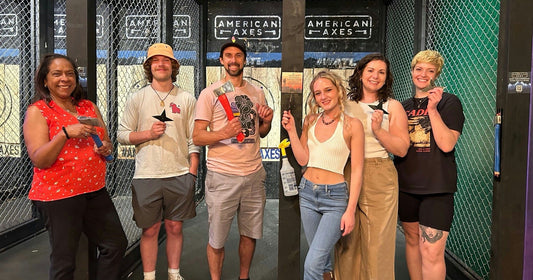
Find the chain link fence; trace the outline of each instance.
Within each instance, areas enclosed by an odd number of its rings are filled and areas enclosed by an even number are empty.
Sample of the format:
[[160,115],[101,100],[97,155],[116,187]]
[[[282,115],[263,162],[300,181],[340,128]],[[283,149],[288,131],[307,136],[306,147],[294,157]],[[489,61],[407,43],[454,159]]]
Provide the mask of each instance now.
[[[446,86],[446,90],[459,96],[463,104],[466,118],[465,128],[457,146],[457,160],[459,168],[459,184],[456,202],[454,222],[447,249],[482,279],[487,279],[489,274],[492,185],[491,169],[493,146],[492,116],[495,106],[499,0],[464,1],[440,0],[427,0],[426,47],[438,50],[445,58],[445,66],[439,83]],[[138,240],[141,232],[132,221],[130,184],[134,169],[134,147],[119,145],[116,141],[116,131],[128,96],[146,84],[141,64],[144,60],[148,46],[161,41],[166,31],[161,29],[164,9],[160,0],[143,1],[125,0],[121,1],[97,0],[97,104],[103,115],[115,148],[115,161],[107,165],[107,185],[118,211],[130,245]],[[26,153],[22,135],[22,125],[24,113],[33,95],[33,77],[38,61],[36,46],[38,14],[38,1],[14,1],[0,0],[0,87],[0,190],[0,235],[35,218],[35,214],[27,197],[32,177],[32,165]],[[394,92],[397,99],[403,100],[412,96],[412,89],[409,65],[414,52],[415,30],[415,0],[394,1],[387,9],[386,51],[395,78]],[[195,0],[174,1],[171,31],[175,55],[182,64],[176,85],[197,96],[202,87],[199,76],[200,8]],[[66,11],[65,0],[57,0],[54,8],[55,52],[66,54]],[[202,188],[198,186],[197,201],[202,197]]]
[[32,165],[23,144],[22,125],[25,109],[30,104],[33,93],[32,86],[33,71],[36,67],[36,61],[27,58],[35,57],[34,49],[30,47],[34,45],[34,30],[30,1],[14,1],[0,0],[0,127],[0,179],[0,234],[10,228],[27,223],[35,218],[31,202],[26,198],[32,178]]
[[[465,1],[441,0],[427,0],[426,48],[439,51],[445,59],[445,64],[438,83],[446,87],[446,91],[457,95],[462,103],[466,119],[463,133],[459,140],[456,150],[458,169],[458,191],[455,197],[455,208],[454,221],[447,245],[448,252],[480,278],[489,279],[492,191],[493,131],[492,119],[495,111],[499,21],[499,0]],[[393,73],[395,78],[394,91],[397,99],[403,100],[412,96],[410,72],[410,62],[415,52],[412,47],[415,39],[414,28],[415,5],[414,0],[394,2],[388,9],[386,52],[391,61]]]
[[[118,1],[98,0],[96,4],[97,68],[97,104],[108,127],[109,133],[114,146],[116,160],[107,165],[106,184],[115,204],[130,246],[139,239],[141,231],[132,220],[131,194],[130,185],[134,170],[134,146],[120,146],[116,141],[116,132],[127,98],[133,93],[147,84],[141,64],[146,56],[146,51],[151,44],[162,41],[166,30],[162,30],[163,13],[167,7],[161,7],[166,1],[155,0],[149,1]],[[34,92],[33,87],[34,70],[39,62],[38,53],[30,47],[26,49],[20,46],[37,46],[38,1],[12,1],[0,0],[0,38],[0,95],[0,185],[0,236],[14,228],[37,218],[27,195],[32,181],[32,166],[23,144],[22,127],[24,112],[29,105]],[[200,8],[197,2],[193,0],[174,1],[172,9],[172,24],[167,31],[172,33],[172,45],[175,57],[182,63],[176,85],[197,96],[200,88],[198,73],[200,58],[199,44],[200,28],[191,28],[200,26],[199,20]],[[65,0],[56,0],[54,4],[54,52],[66,54],[66,33],[67,21]],[[198,185],[196,197],[198,202],[203,196],[203,189]]]

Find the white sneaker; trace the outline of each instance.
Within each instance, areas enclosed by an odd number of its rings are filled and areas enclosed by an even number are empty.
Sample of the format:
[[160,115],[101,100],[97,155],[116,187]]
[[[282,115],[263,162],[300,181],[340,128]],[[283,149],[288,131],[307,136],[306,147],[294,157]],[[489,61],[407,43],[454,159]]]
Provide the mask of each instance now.
[[178,273],[168,273],[168,280],[186,280],[180,275],[179,271]]
[[144,272],[143,274],[144,278],[142,279],[147,280],[153,280],[157,279],[155,277],[155,271],[151,271],[153,272]]

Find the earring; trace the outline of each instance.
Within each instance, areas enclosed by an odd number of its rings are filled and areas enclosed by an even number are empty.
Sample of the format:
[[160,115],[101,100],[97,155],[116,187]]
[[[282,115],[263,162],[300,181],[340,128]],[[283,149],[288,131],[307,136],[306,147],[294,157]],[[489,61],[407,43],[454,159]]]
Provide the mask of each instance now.
[[44,84],[44,87],[47,88],[47,86],[48,85]]

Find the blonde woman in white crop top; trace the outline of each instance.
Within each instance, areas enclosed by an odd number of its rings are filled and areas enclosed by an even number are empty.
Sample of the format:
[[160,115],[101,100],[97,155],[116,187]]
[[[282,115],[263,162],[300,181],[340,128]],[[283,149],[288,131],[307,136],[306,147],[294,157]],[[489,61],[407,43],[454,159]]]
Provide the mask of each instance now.
[[[310,84],[310,89],[313,95],[309,102],[310,112],[305,118],[300,139],[297,133],[294,119],[289,110],[284,112],[282,119],[282,124],[289,134],[293,152],[296,159],[301,166],[307,166],[299,187],[300,208],[303,226],[309,246],[309,250],[304,265],[304,280],[322,280],[325,274],[332,274],[333,267],[329,256],[335,244],[342,235],[347,235],[354,229],[355,211],[362,182],[364,151],[364,133],[362,123],[357,119],[345,115],[343,102],[346,98],[346,91],[340,78],[334,73],[323,71],[317,74]],[[344,176],[344,167],[349,157],[351,164],[351,187],[349,191]]]

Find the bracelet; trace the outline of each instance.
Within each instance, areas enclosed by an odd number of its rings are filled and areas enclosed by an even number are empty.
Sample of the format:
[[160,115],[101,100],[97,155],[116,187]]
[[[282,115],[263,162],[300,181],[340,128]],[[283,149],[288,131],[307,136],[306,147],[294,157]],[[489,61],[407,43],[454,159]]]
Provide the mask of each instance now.
[[63,125],[62,129],[68,141],[69,138],[70,140],[70,138],[67,132],[65,127]]

